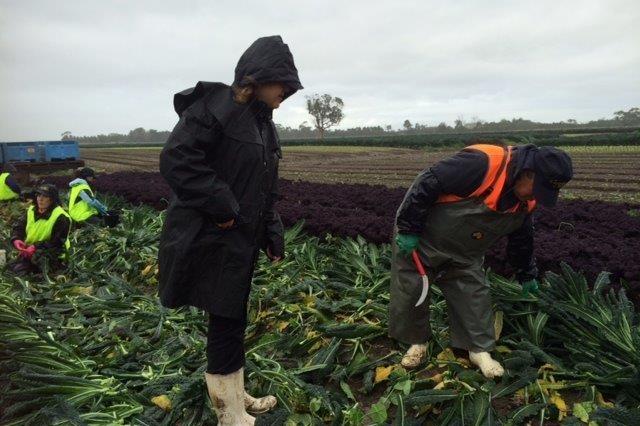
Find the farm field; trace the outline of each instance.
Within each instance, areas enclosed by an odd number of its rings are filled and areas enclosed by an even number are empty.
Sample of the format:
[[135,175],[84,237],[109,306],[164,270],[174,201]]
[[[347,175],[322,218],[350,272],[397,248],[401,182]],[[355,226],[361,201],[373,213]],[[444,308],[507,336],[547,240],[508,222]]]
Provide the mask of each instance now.
[[[560,262],[565,262],[585,273],[588,279],[594,280],[602,270],[610,272],[612,281],[617,285],[623,279],[630,299],[640,308],[640,205],[582,200],[561,200],[558,206],[552,209],[539,208],[536,213],[536,256],[540,270],[560,272]],[[405,194],[404,188],[389,188],[379,185],[345,184],[328,184],[281,179],[279,183],[280,198],[276,205],[285,226],[290,227],[304,220],[304,231],[311,235],[324,238],[328,235],[355,238],[360,237],[371,243],[390,243],[395,214]],[[166,208],[171,195],[170,189],[158,172],[118,172],[100,176],[94,184],[99,193],[116,195],[135,205],[142,204],[161,210]],[[514,273],[505,261],[504,241],[486,252],[486,263],[493,271],[507,275]],[[69,178],[60,176],[47,179],[62,190],[66,189]]]
[[[536,246],[539,269],[546,272],[540,295],[524,298],[504,257],[504,240],[486,255],[499,339],[496,356],[508,369],[503,379],[487,380],[450,350],[446,303],[435,285],[429,305],[434,336],[428,347],[428,361],[414,372],[399,365],[405,346],[387,338],[391,226],[406,187],[424,165],[451,154],[453,150],[420,150],[346,147],[286,147],[277,207],[287,228],[286,260],[273,266],[262,255],[254,278],[247,334],[247,390],[256,394],[274,393],[280,402],[275,412],[260,417],[257,424],[274,426],[465,425],[640,425],[640,207],[633,191],[629,197],[608,198],[601,169],[636,183],[639,148],[570,148],[577,168],[582,163],[592,197],[586,200],[565,198],[556,209],[539,209],[536,216]],[[63,274],[18,278],[0,271],[0,423],[12,426],[32,424],[206,426],[216,424],[204,385],[206,318],[197,309],[163,309],[157,298],[157,262],[158,240],[170,190],[157,171],[158,148],[83,150],[89,164],[102,172],[94,186],[110,208],[121,209],[122,224],[112,229],[87,227],[73,231],[70,269]],[[0,223],[14,223],[24,210],[20,203],[0,205]],[[393,185],[371,185],[372,170],[389,177]],[[0,228],[1,247],[10,253],[9,226]],[[66,190],[69,176],[51,176],[47,180]],[[411,164],[413,176],[400,171]]]
[[[425,149],[350,147],[301,146],[283,148],[284,157],[281,163],[280,176],[287,179],[326,183],[354,183],[379,184],[389,187],[408,187],[419,172],[433,163],[447,157],[457,151],[450,149]],[[574,160],[575,178],[564,188],[561,197],[595,199],[618,202],[640,202],[640,146],[618,146],[614,147],[565,147]],[[104,172],[125,171],[158,171],[159,148],[82,148],[82,154],[88,165]]]
[[[637,367],[640,362],[640,331],[637,314],[623,292],[616,292],[603,274],[589,281],[564,265],[560,274],[549,274],[539,297],[523,297],[518,284],[496,275],[489,275],[496,309],[497,356],[508,369],[504,378],[489,381],[448,349],[447,306],[436,286],[433,290],[430,306],[434,336],[428,345],[429,361],[415,372],[400,367],[403,347],[386,337],[390,246],[367,243],[364,239],[337,238],[321,239],[302,234],[294,225],[287,233],[287,259],[273,266],[260,257],[251,297],[247,338],[247,388],[254,394],[274,393],[280,401],[276,412],[261,416],[258,425],[349,425],[546,425],[631,425],[640,420],[640,385]],[[134,207],[110,197],[107,203],[121,207],[123,224],[114,229],[86,228],[72,232],[72,261],[67,274],[23,279],[0,273],[0,423],[9,426],[33,424],[214,426],[215,422],[204,386],[206,319],[197,309],[164,309],[156,297],[158,237],[163,217],[149,207]],[[20,206],[0,206],[0,220],[12,222],[22,213]],[[0,236],[4,242],[9,229],[1,228]]]

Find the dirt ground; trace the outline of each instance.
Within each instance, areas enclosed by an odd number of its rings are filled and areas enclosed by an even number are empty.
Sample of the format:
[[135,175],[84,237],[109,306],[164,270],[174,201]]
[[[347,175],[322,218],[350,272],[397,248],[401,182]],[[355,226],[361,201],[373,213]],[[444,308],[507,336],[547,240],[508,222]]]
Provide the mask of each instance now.
[[[280,176],[287,179],[331,183],[356,183],[379,184],[391,187],[408,187],[419,172],[432,164],[454,153],[452,149],[421,149],[311,146],[303,147],[285,147],[280,167]],[[574,163],[575,177],[562,191],[562,197],[594,199],[610,201],[640,203],[640,147],[594,147],[590,148],[568,148]],[[128,171],[158,171],[160,148],[82,148],[82,155],[88,165],[101,172]]]

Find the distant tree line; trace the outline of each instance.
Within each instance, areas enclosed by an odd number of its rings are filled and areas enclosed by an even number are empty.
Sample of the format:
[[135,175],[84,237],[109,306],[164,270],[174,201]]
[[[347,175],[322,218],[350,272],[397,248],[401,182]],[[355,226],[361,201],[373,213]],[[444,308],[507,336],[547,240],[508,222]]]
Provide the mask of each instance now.
[[[469,120],[460,117],[454,121],[453,125],[443,122],[436,125],[428,125],[426,123],[414,122],[406,118],[401,129],[393,129],[391,125],[358,127],[346,129],[334,129],[324,128],[320,133],[325,137],[348,137],[379,136],[393,134],[421,134],[440,133],[520,131],[525,130],[600,128],[631,126],[640,126],[640,108],[635,107],[625,111],[615,111],[612,118],[606,118],[580,123],[573,119],[558,122],[548,123],[537,122],[521,118],[505,119],[493,122],[489,122],[476,118]],[[122,143],[162,143],[169,137],[170,131],[147,130],[139,127],[126,134],[111,133],[94,136],[76,136],[69,131],[62,133],[62,139],[71,139],[85,144]],[[319,134],[317,121],[314,117],[313,126],[306,121],[296,128],[276,124],[280,137],[286,139],[317,138]],[[342,115],[334,111],[333,115]]]
[[83,143],[94,143],[98,144],[115,143],[160,143],[166,141],[171,132],[169,131],[158,131],[154,129],[147,130],[141,127],[132,130],[127,134],[112,133],[106,134],[100,134],[96,136],[79,136],[73,135],[71,131],[66,131],[61,135],[63,140],[74,140]]

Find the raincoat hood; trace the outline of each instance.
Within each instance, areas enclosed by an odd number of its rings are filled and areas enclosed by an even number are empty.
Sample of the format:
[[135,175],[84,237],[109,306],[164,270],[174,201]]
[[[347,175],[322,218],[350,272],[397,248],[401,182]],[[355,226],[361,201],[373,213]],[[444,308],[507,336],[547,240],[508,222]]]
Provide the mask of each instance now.
[[273,82],[280,82],[287,84],[287,89],[284,97],[285,99],[293,94],[297,91],[303,88],[299,79],[292,55],[287,44],[285,44],[279,35],[258,38],[241,56],[235,69],[235,74],[233,86],[239,87],[257,83],[261,84]]
[[[251,84],[260,84],[272,82],[281,82],[287,85],[283,99],[287,98],[302,88],[291,52],[280,36],[270,36],[258,39],[243,53],[236,67],[233,86],[238,87]],[[185,90],[174,95],[174,108],[179,117],[187,109],[201,100],[207,98],[207,94],[218,94],[205,101],[219,121],[225,124],[232,109],[227,107],[232,103],[233,95],[228,85],[217,82],[200,81],[193,87]],[[258,105],[254,105],[251,109],[255,109]]]

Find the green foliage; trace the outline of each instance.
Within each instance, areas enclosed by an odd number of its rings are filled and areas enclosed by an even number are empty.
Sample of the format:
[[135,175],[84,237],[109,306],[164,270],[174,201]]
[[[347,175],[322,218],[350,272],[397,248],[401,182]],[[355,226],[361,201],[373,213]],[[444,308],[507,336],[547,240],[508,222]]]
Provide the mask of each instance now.
[[[521,143],[533,143],[539,146],[599,146],[603,145],[612,146],[640,145],[640,131],[612,129],[586,129],[580,132],[560,130],[516,131],[494,132],[466,132],[458,133],[452,132],[442,133],[404,134],[389,134],[374,136],[340,136],[324,138],[320,145],[333,146],[361,146],[384,147],[425,148],[436,148],[443,147],[460,148],[474,143],[485,142],[500,142],[508,144]],[[284,139],[280,142],[285,146],[295,146],[318,145],[319,141],[308,139]]]
[[[390,258],[390,247],[370,244],[361,239],[314,238],[301,234],[299,225],[286,232],[287,258],[273,265],[263,255],[258,262],[250,304],[246,371],[249,392],[275,395],[279,398],[279,410],[259,417],[259,424],[413,425],[428,422],[445,425],[519,425],[535,417],[536,423],[559,418],[560,392],[588,390],[574,406],[572,421],[597,421],[603,424],[627,424],[637,418],[640,341],[637,315],[624,293],[611,290],[605,274],[589,286],[581,275],[564,266],[562,275],[549,274],[539,298],[522,298],[518,284],[497,276],[490,276],[495,305],[504,313],[504,330],[497,356],[507,369],[504,378],[490,380],[456,360],[442,361],[434,357],[448,345],[447,312],[440,290],[434,285],[430,307],[435,339],[429,343],[430,362],[419,371],[409,372],[399,366],[403,348],[386,337]],[[0,423],[11,425],[54,422],[62,424],[97,424],[198,425],[215,423],[202,378],[205,364],[206,320],[202,312],[191,308],[163,309],[156,295],[156,256],[162,216],[144,208],[124,208],[121,225],[113,229],[86,228],[74,231],[73,261],[66,275],[20,278],[0,273],[0,405],[4,408]],[[23,212],[20,208],[1,206],[0,219],[10,222]],[[152,403],[151,397],[166,395],[173,405],[167,413]],[[518,406],[499,413],[496,401],[518,400]],[[604,401],[597,389],[619,404],[614,408]]]

